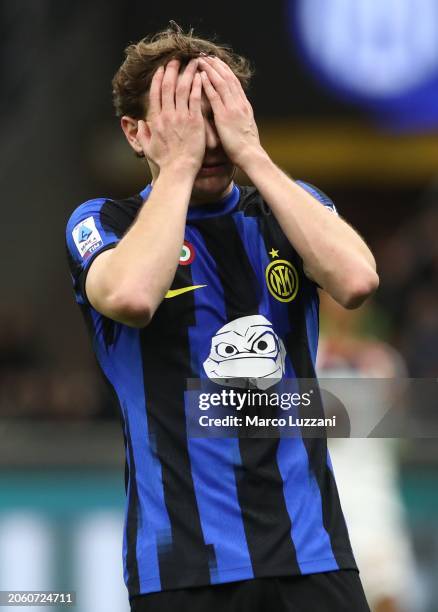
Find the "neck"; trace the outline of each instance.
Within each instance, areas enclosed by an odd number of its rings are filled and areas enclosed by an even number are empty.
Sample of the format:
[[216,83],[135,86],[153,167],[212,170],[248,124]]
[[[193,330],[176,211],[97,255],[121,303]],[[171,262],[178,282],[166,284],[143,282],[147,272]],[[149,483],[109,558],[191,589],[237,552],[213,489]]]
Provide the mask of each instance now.
[[232,180],[224,191],[219,193],[205,194],[198,194],[192,193],[190,200],[190,206],[197,206],[211,203],[215,203],[220,201],[230,194],[234,186],[234,182]]
[[[197,194],[192,192],[190,200],[190,206],[198,206],[200,205],[218,202],[230,194],[233,189],[234,185],[234,181],[232,179],[227,187],[223,192],[210,194],[206,193],[202,194],[201,193]],[[152,176],[151,181],[152,188],[158,177],[158,173],[151,172]]]

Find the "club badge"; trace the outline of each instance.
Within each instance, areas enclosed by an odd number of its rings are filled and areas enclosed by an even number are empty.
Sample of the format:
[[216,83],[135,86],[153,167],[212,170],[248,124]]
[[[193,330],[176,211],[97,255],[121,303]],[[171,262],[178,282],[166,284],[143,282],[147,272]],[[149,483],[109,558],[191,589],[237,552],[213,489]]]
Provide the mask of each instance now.
[[[298,274],[294,266],[288,261],[284,259],[276,259],[267,266],[265,272],[265,276],[268,289],[272,296],[279,301],[285,303],[290,302],[296,297],[299,286],[299,279]],[[271,249],[270,256],[274,257],[278,256],[278,250]]]

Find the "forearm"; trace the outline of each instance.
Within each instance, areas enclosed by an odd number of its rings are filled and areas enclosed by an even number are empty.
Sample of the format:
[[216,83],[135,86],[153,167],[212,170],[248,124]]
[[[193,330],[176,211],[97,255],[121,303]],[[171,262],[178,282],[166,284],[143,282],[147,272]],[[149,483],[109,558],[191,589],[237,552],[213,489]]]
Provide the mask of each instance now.
[[130,323],[137,321],[147,323],[153,315],[171,284],[175,274],[184,238],[184,230],[193,181],[193,176],[183,169],[169,168],[161,172],[154,184],[151,194],[139,213],[135,222],[119,243],[109,254],[105,266],[98,275],[99,287],[94,289],[100,310],[107,310],[115,319]]
[[286,236],[302,259],[306,273],[340,303],[348,307],[356,307],[377,287],[378,281],[374,257],[364,241],[348,224],[328,210],[277,167],[262,149],[248,156],[243,169],[252,181],[270,207]]
[[326,209],[310,195],[275,166],[261,146],[252,108],[237,78],[226,64],[217,58],[204,57],[199,60],[202,71],[203,87],[213,109],[216,126],[224,148],[232,161],[247,174],[270,207],[288,239],[303,260],[305,273],[333,296],[338,302],[347,307],[356,307],[377,287],[378,281],[374,259],[366,245],[353,229]]

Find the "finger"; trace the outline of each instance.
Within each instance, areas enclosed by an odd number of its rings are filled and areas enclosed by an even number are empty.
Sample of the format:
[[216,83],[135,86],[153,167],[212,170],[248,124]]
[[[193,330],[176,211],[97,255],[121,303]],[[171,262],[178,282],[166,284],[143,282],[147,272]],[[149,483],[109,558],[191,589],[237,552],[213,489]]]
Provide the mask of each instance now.
[[140,139],[144,136],[146,124],[147,123],[143,120],[138,120],[137,125],[137,138]]
[[201,114],[201,109],[202,87],[202,82],[200,74],[196,73],[193,78],[193,80],[189,100],[189,108],[192,113]]
[[151,135],[151,132],[150,127],[147,121],[143,120],[139,120],[137,124],[137,133],[136,137],[137,139],[140,143],[145,140],[149,140]]
[[209,62],[202,58],[198,60],[200,65],[201,69],[207,73],[208,79],[213,86],[216,91],[220,96],[224,104],[232,100],[233,96],[228,83]]
[[198,65],[198,59],[196,58],[190,61],[187,65],[183,74],[179,78],[176,89],[176,97],[175,95],[176,108],[179,110],[187,110],[190,95],[194,78]]
[[160,66],[156,71],[152,78],[149,95],[149,110],[150,114],[158,114],[161,110],[161,86],[163,78],[164,72],[164,67]]
[[232,90],[235,95],[239,94],[240,95],[246,96],[239,80],[232,70],[229,65],[222,60],[216,56],[208,56],[206,60],[224,79],[228,81]]
[[201,72],[202,85],[205,92],[213,110],[215,117],[222,110],[224,106],[221,97],[212,84],[208,76],[206,71]]
[[223,78],[227,78],[231,77],[232,79],[236,78],[233,72],[229,66],[224,62],[215,56],[208,56],[202,59],[206,62],[212,66]]
[[[142,150],[145,154],[148,147],[151,139],[151,130],[149,125],[147,121],[143,120],[139,120],[137,124],[137,132],[135,140],[135,145],[138,145]],[[141,153],[141,151],[136,148],[137,153]]]
[[161,87],[162,110],[170,111],[175,110],[175,92],[179,69],[180,62],[177,60],[171,60],[167,65],[164,74]]

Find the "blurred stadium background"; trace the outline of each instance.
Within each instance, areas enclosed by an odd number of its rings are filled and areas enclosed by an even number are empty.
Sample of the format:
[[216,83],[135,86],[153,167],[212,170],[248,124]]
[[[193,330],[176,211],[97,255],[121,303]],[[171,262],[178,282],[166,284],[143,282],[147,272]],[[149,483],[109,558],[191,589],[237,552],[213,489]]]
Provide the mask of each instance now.
[[[72,209],[90,197],[131,195],[147,183],[144,164],[131,155],[112,112],[110,82],[127,43],[166,26],[169,19],[230,44],[253,61],[257,72],[250,92],[263,143],[277,163],[293,176],[316,184],[333,198],[341,214],[364,235],[375,252],[382,283],[377,295],[348,333],[357,340],[356,349],[380,348],[380,357],[370,357],[373,367],[390,354],[396,375],[436,378],[438,369],[438,0],[277,0],[273,2],[183,2],[26,0],[0,2],[1,139],[0,144],[2,287],[0,313],[0,589],[77,590],[77,612],[128,610],[121,572],[121,542],[124,497],[122,437],[115,404],[99,376],[80,313],[73,300],[64,247],[64,225]],[[378,461],[370,485],[361,480],[360,465],[349,487],[364,491],[356,532],[365,533],[372,509],[381,508],[391,530],[395,522],[407,556],[403,571],[413,580],[409,595],[383,592],[381,600],[373,602],[376,611],[435,612],[438,608],[438,451],[435,439],[395,440],[384,463],[391,466],[390,479],[380,478]],[[332,311],[323,310],[323,329],[332,339],[331,352],[338,350],[346,327],[333,325]],[[381,576],[401,559],[397,546],[389,546]],[[387,486],[392,503],[380,506],[374,496],[385,494]],[[361,448],[359,464],[368,465],[370,449]],[[384,525],[381,541],[382,550],[386,546]],[[344,486],[345,505],[351,490]]]

